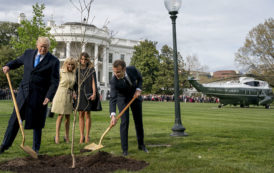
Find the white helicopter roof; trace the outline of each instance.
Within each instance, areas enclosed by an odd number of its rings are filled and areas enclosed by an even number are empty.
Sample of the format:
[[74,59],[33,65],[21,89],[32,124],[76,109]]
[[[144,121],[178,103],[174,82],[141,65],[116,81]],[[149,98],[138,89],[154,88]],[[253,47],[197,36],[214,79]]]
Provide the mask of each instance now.
[[235,80],[220,82],[216,82],[205,84],[203,84],[203,86],[208,87],[228,88],[252,88],[265,89],[269,89],[269,84],[265,81],[257,80],[253,78],[249,77],[240,77],[239,80]]

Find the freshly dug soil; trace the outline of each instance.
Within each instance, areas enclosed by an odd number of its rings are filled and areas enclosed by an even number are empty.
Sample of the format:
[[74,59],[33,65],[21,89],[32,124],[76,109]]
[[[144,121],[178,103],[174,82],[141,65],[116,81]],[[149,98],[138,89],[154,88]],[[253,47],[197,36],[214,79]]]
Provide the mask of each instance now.
[[34,159],[30,157],[22,158],[18,158],[4,162],[0,163],[0,170],[17,172],[24,173],[80,173],[106,173],[113,172],[116,170],[138,171],[138,170],[142,169],[149,164],[144,161],[138,161],[133,159],[127,158],[120,156],[114,156],[106,152],[100,152],[100,151],[93,155],[75,156],[76,160],[76,168],[71,168],[72,163],[72,159],[71,155],[50,156],[46,155],[41,155],[38,159]]

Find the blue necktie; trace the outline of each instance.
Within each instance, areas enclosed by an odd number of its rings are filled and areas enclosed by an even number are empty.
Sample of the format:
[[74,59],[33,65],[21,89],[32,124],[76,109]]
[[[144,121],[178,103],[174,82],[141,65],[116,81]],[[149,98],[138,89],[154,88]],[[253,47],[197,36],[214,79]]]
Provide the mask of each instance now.
[[39,64],[41,55],[40,54],[36,56],[34,66],[35,67]]

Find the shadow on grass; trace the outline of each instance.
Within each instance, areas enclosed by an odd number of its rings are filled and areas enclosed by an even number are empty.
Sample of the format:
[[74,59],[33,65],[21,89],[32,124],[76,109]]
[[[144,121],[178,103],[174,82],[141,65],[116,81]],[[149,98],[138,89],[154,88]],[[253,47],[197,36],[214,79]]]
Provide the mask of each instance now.
[[269,109],[264,108],[266,107],[260,106],[255,106],[245,107],[235,106],[231,105],[233,106],[226,105],[226,106],[221,107],[223,108],[217,108],[220,109],[230,108],[233,109],[254,109],[259,110],[257,109],[266,110],[274,109],[274,106],[271,107],[271,105]]

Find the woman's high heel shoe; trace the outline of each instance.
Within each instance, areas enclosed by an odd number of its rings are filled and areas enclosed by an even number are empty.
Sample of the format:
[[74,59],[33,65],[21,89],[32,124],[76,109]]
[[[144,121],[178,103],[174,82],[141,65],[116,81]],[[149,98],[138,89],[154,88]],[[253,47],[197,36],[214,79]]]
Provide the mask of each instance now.
[[63,138],[65,143],[69,143],[69,139],[68,139],[64,136]]
[[85,141],[85,143],[89,143],[90,141],[90,137],[88,137]]
[[55,144],[59,144],[59,141],[56,141],[56,136],[54,136],[54,142]]
[[84,143],[85,139],[85,137],[83,137],[82,141],[81,138],[79,143],[82,144]]

